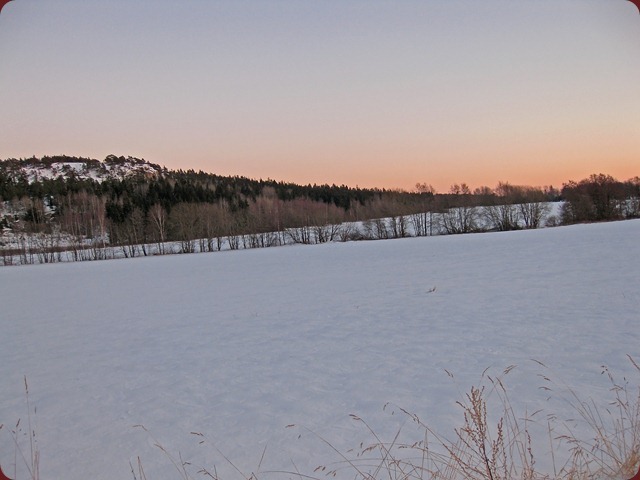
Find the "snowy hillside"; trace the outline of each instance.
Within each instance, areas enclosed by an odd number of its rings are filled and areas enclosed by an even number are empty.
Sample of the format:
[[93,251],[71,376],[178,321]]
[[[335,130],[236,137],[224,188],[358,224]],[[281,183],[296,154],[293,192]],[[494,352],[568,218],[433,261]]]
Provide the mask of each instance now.
[[73,178],[77,180],[94,180],[100,182],[109,179],[121,179],[135,176],[152,177],[158,176],[163,170],[160,166],[132,157],[118,157],[110,154],[104,161],[90,159],[60,156],[61,157],[46,157],[41,160],[8,160],[0,162],[0,172],[6,172],[7,176],[14,180],[24,179],[27,183],[31,183],[44,180],[54,180],[60,178],[66,180]]
[[[640,308],[640,220],[513,232],[285,247],[193,255],[138,258],[122,261],[59,264],[0,269],[0,425],[0,464],[11,476],[17,462],[18,478],[26,478],[22,460],[16,455],[9,431],[20,418],[24,427],[27,417],[22,376],[28,376],[31,405],[38,408],[32,420],[41,454],[41,479],[104,480],[132,478],[129,462],[141,456],[148,480],[181,478],[154,443],[157,439],[168,451],[193,464],[193,478],[199,467],[215,468],[223,480],[241,477],[217,452],[222,452],[245,474],[255,472],[266,447],[260,471],[286,470],[312,474],[316,466],[342,460],[314,434],[318,434],[343,452],[372,439],[348,414],[359,414],[388,442],[401,426],[403,441],[420,440],[420,435],[394,405],[408,409],[445,436],[461,425],[461,412],[455,402],[480,381],[483,370],[497,377],[509,366],[516,366],[505,378],[512,404],[520,412],[544,409],[539,426],[546,427],[547,413],[564,420],[577,415],[566,401],[566,390],[543,391],[541,373],[571,387],[580,396],[606,408],[612,396],[602,365],[637,385],[639,378],[625,354],[638,355]],[[549,435],[540,429],[538,466],[550,468]],[[201,432],[207,439],[201,446],[191,432]],[[28,452],[27,438],[20,436],[21,446]],[[154,437],[136,427],[142,423]],[[347,469],[338,477],[353,478]],[[259,478],[284,476],[264,473]]]

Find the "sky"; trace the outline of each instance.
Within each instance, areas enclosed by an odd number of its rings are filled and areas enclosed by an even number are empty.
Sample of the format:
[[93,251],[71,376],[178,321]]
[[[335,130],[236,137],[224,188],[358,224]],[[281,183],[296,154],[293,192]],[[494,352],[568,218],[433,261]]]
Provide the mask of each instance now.
[[172,169],[194,169],[220,174],[306,183],[346,184],[350,186],[413,189],[416,183],[428,183],[443,193],[454,183],[495,186],[500,181],[516,184],[561,186],[564,181],[582,179],[593,173],[607,173],[624,180],[640,174],[640,13],[631,2],[624,0],[24,0],[12,0],[0,13],[0,159],[63,154],[103,159],[110,154],[139,157]]

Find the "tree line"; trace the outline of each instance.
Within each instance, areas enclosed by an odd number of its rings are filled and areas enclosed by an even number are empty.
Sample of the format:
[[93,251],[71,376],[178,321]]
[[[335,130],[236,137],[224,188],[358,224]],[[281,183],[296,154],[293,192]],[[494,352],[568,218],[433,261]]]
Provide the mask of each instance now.
[[[465,233],[489,230],[511,230],[549,225],[640,217],[640,178],[621,182],[608,175],[594,175],[579,182],[569,182],[560,189],[518,186],[500,182],[495,188],[482,187],[471,190],[467,184],[453,184],[447,193],[437,193],[429,184],[419,183],[413,191],[356,188],[332,185],[305,185],[233,176],[221,176],[194,170],[171,171],[140,159],[110,155],[103,161],[64,156],[0,161],[0,196],[5,212],[0,225],[15,241],[0,247],[6,265],[18,254],[20,263],[43,263],[59,261],[64,250],[70,260],[88,260],[117,255],[127,257],[168,253],[168,245],[182,253],[276,246],[288,243],[308,243]],[[118,166],[146,167],[135,174],[100,178],[78,174],[79,171],[99,173]],[[54,178],[34,175],[32,167],[45,168],[62,163],[76,166]],[[549,218],[549,202],[564,200],[559,218]]]

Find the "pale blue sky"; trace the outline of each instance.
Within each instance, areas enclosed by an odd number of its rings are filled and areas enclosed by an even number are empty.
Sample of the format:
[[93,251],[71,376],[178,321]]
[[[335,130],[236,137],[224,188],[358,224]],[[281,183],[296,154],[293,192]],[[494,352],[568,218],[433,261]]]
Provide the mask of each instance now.
[[138,156],[171,168],[195,168],[217,173],[291,181],[410,188],[417,182],[431,183],[442,191],[455,182],[494,186],[498,181],[532,184],[556,184],[602,171],[624,179],[640,174],[640,16],[635,6],[626,0],[431,0],[414,1],[334,0],[13,0],[3,9],[0,19],[0,158],[66,153],[103,159],[109,153]]

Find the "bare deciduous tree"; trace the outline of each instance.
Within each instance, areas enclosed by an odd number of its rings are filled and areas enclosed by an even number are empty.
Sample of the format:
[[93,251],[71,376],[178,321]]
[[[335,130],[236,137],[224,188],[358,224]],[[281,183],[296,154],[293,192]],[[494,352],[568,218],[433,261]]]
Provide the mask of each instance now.
[[180,203],[173,207],[168,219],[169,230],[171,231],[173,238],[177,239],[180,243],[180,253],[194,253],[196,246],[196,240],[202,232],[200,222],[200,210],[197,204],[193,203]]
[[449,208],[441,214],[440,218],[443,231],[447,234],[457,234],[470,233],[479,230],[478,221],[478,208],[474,206],[471,192],[469,186],[464,184],[455,184],[450,188],[451,201],[455,202],[455,207]]
[[148,214],[149,215],[150,223],[157,246],[157,253],[161,255],[165,255],[165,245],[167,234],[167,226],[168,216],[166,211],[162,205],[156,203],[150,207]]

